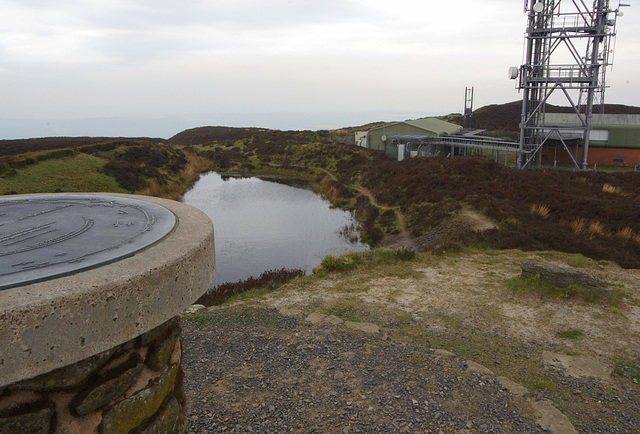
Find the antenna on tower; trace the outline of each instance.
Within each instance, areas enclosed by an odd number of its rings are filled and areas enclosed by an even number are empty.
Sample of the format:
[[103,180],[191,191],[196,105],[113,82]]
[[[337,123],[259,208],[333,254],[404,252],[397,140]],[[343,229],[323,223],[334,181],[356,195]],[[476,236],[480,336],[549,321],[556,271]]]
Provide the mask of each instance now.
[[[515,79],[519,77],[518,88],[523,90],[518,168],[525,168],[534,163],[540,164],[541,149],[549,139],[560,141],[576,167],[585,170],[587,165],[593,109],[602,110],[604,106],[605,76],[606,68],[611,65],[609,57],[613,52],[611,41],[615,36],[615,29],[620,7],[629,6],[620,3],[617,9],[610,9],[609,0],[594,0],[591,9],[583,0],[524,0],[524,12],[529,16],[525,39],[525,63],[519,68],[513,67],[509,69],[509,77]],[[564,127],[565,131],[560,127],[545,125],[546,104],[554,92],[565,96],[576,117],[576,126]],[[574,150],[570,149],[564,139],[577,132],[583,142]]]
[[465,105],[463,119],[463,128],[473,128],[473,95],[474,89],[473,87],[469,88],[465,87]]

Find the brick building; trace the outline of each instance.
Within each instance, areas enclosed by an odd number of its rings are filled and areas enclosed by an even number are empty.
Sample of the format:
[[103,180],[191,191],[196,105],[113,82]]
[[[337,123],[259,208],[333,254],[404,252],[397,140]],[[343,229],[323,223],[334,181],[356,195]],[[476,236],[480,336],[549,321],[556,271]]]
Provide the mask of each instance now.
[[[593,114],[592,127],[588,157],[588,165],[625,166],[629,167],[640,165],[640,115],[608,114],[603,115]],[[582,162],[583,144],[581,133],[577,128],[580,124],[576,115],[564,113],[546,113],[544,125],[551,128],[556,127],[561,131],[563,140],[572,151],[578,162]],[[543,164],[572,164],[572,160],[560,140],[549,140],[542,150],[541,156]],[[571,129],[573,125],[577,129]]]

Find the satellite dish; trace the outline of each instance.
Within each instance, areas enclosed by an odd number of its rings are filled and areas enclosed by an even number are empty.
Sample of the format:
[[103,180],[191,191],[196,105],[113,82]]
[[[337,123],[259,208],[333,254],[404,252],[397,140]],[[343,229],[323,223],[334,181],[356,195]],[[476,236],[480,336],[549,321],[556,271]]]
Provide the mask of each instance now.
[[538,2],[533,5],[533,11],[536,13],[540,13],[543,11],[544,7],[543,3],[542,2]]
[[385,135],[384,134],[381,138],[382,141],[386,141],[387,140],[387,136]]
[[508,73],[509,79],[516,79],[518,76],[518,67],[509,67]]

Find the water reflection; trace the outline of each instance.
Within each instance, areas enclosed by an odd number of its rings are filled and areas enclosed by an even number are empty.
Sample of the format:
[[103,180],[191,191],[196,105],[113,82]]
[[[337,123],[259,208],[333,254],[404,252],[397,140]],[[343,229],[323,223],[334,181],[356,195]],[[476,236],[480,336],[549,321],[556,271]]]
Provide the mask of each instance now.
[[358,242],[350,242],[347,237],[341,235],[345,228],[355,224],[352,214],[343,210],[331,209],[328,201],[322,199],[307,187],[286,185],[254,178],[223,177],[213,172],[201,177],[191,190],[184,195],[184,202],[205,212],[214,222],[216,247],[217,275],[214,285],[235,281],[258,275],[264,271],[282,268],[301,269],[310,272],[326,255],[339,255],[350,252],[368,250],[368,245]]

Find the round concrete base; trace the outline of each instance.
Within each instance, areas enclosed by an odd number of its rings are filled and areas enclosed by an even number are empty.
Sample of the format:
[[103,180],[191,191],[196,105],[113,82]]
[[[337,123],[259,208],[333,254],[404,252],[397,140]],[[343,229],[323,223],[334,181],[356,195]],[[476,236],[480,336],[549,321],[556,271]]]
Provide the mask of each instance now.
[[212,283],[216,273],[213,225],[206,215],[193,207],[174,201],[150,197],[112,194],[94,194],[99,197],[112,196],[147,201],[164,207],[174,213],[178,221],[174,230],[162,240],[128,258],[94,269],[55,279],[0,291],[0,387],[45,373],[90,357],[143,334],[174,317],[200,297]]

